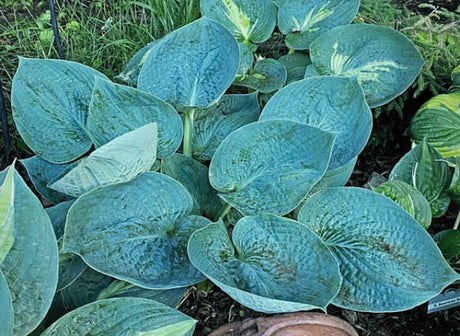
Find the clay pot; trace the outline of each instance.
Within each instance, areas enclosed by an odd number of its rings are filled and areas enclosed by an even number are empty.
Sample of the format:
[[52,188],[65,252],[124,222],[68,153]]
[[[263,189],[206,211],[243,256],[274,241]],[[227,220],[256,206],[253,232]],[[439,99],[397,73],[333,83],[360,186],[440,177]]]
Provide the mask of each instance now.
[[278,315],[268,317],[264,317],[236,322],[222,326],[207,336],[358,336],[358,333],[345,321],[337,317],[320,313],[300,312],[298,313]]

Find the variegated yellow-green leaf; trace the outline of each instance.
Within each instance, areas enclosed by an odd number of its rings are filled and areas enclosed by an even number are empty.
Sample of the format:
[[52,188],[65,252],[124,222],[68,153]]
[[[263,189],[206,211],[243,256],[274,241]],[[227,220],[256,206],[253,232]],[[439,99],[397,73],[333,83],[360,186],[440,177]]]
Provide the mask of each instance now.
[[[81,336],[88,335],[97,336],[120,335],[158,335],[157,330],[173,325],[178,325],[178,331],[177,336],[191,336],[193,333],[195,321],[186,315],[165,305],[152,300],[141,298],[125,297],[127,298],[114,298],[97,301],[86,305],[70,312],[52,324],[41,336]],[[187,324],[188,329],[184,328],[183,321],[192,321],[193,323]]]
[[388,197],[397,203],[409,213],[420,225],[426,229],[430,226],[432,217],[430,205],[421,192],[411,185],[402,181],[395,180],[391,181],[387,181],[372,190]]
[[276,21],[276,8],[271,0],[201,0],[200,5],[201,11],[203,15],[220,23],[233,33],[238,40],[245,43],[260,43],[269,39],[275,27]]
[[115,183],[126,182],[134,178],[138,175],[143,172],[149,171],[156,159],[157,147],[157,123],[150,123],[120,136],[95,150],[88,157],[84,158],[74,167],[61,178],[50,185],[50,187],[61,192],[71,196],[77,197],[99,186]]
[[452,93],[448,94],[442,94],[435,96],[429,100],[419,109],[414,117],[411,121],[409,128],[409,132],[412,139],[417,143],[421,142],[424,138],[432,146],[438,150],[444,158],[460,155],[460,93]]
[[321,75],[329,75],[355,77],[363,89],[367,102],[371,108],[385,104],[404,92],[413,82],[419,74],[424,63],[420,53],[412,42],[404,35],[389,27],[369,24],[352,24],[334,28],[315,39],[310,46],[310,56],[312,63],[307,69],[306,77]]
[[5,179],[3,183],[0,187],[0,266],[13,245],[15,239],[14,226],[14,179],[14,172],[15,170],[13,163],[8,169]]
[[319,36],[332,28],[350,23],[358,12],[360,0],[276,0],[274,1],[278,8],[278,25],[280,30],[286,37],[286,43],[289,48],[298,50],[303,49],[308,49],[312,41]]

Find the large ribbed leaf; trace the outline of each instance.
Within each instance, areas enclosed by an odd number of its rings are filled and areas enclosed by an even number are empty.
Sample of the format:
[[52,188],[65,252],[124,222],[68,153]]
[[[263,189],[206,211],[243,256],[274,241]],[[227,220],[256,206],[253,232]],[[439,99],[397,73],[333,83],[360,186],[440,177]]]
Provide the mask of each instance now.
[[227,135],[246,124],[256,121],[259,117],[260,107],[257,98],[258,94],[255,92],[248,94],[239,94],[225,95],[220,99],[218,103],[207,108],[199,109],[195,109],[194,120],[193,149],[193,156],[200,160],[211,160],[218,146]]
[[72,198],[69,196],[61,193],[48,187],[51,182],[56,180],[64,171],[70,169],[69,167],[77,163],[63,164],[55,164],[47,161],[36,155],[20,161],[26,169],[30,179],[37,191],[50,202],[54,204]]
[[271,35],[275,27],[276,21],[276,8],[271,0],[201,0],[200,5],[201,11],[203,15],[220,23],[233,33],[238,40],[246,43],[250,42],[259,43],[266,41]]
[[356,77],[363,89],[367,101],[370,107],[375,107],[385,104],[406,90],[412,83],[418,75],[423,65],[423,59],[413,43],[405,35],[385,26],[365,24],[353,24],[335,28],[322,35],[313,41],[310,47],[310,56],[312,63],[307,69],[307,77],[314,75],[326,75]]
[[294,49],[308,49],[311,43],[314,39],[332,28],[350,23],[358,12],[360,0],[276,0],[274,1],[278,8],[278,26],[281,32],[286,35],[286,43],[289,48]]
[[77,197],[99,186],[115,183],[126,182],[134,178],[138,175],[143,172],[149,171],[155,162],[157,150],[157,123],[150,123],[120,136],[95,150],[88,157],[84,158],[61,178],[50,185],[50,187],[62,193],[72,196]]
[[209,170],[211,185],[220,192],[219,196],[231,205],[246,215],[267,212],[282,215],[287,214],[297,206],[314,185],[324,175],[329,163],[334,135],[318,128],[286,120],[269,120],[254,123],[244,126],[228,135],[218,148],[212,159]]
[[100,292],[97,298],[99,300],[114,297],[137,297],[149,299],[165,304],[173,308],[177,307],[187,291],[187,287],[183,287],[163,290],[158,290],[146,289],[121,280],[114,280],[110,285]]
[[259,91],[263,93],[269,93],[281,88],[285,84],[287,77],[287,71],[284,65],[277,61],[273,59],[262,59],[256,62],[253,72],[235,81],[234,84],[244,86]]
[[[45,316],[51,304],[56,288],[58,273],[58,254],[56,240],[50,220],[40,202],[27,186],[18,173],[15,173],[14,180],[15,187],[14,192],[14,223],[15,239],[13,245],[0,267],[9,286],[14,314],[14,336],[26,335],[36,328]],[[0,185],[5,181],[7,172],[3,170],[0,174]]]
[[394,202],[386,197],[366,189],[350,187],[340,187],[324,190],[312,195],[301,210],[298,219],[319,235],[330,248],[339,261],[343,281],[341,289],[332,304],[348,309],[372,312],[386,312],[406,310],[419,305],[437,295],[448,285],[460,278],[447,264],[433,240],[423,227],[418,224],[407,212]]
[[[155,335],[156,330],[172,325],[181,323],[185,321],[195,322],[186,315],[167,306],[152,300],[140,298],[113,298],[94,302],[79,308],[67,314],[58,320],[42,333],[42,336],[80,336],[89,335],[96,336],[119,335]],[[191,324],[186,332],[176,333],[177,336],[185,335],[191,336],[194,329],[194,323]]]
[[359,154],[367,143],[372,129],[372,114],[366,102],[359,84],[354,78],[334,77],[313,77],[292,83],[279,91],[268,101],[261,114],[260,120],[281,119],[295,121],[320,128],[335,133],[336,137],[334,144],[329,168],[333,169],[343,166]]
[[10,294],[7,282],[6,281],[1,270],[0,271],[0,334],[4,336],[13,336],[13,331],[14,317]]
[[174,31],[159,41],[149,54],[140,72],[138,80],[138,88],[154,95],[175,106],[205,107],[215,103],[230,85],[236,74],[239,63],[239,50],[237,42],[228,30],[217,22],[204,18],[202,18]]
[[106,78],[104,75],[84,65],[68,61],[47,59],[45,60],[20,58],[20,63],[12,85],[12,104],[13,116],[17,129],[25,143],[37,154],[46,160],[55,163],[64,163],[72,161],[88,151],[91,146],[91,141],[85,130],[85,125],[95,77]]
[[460,93],[449,93],[435,96],[426,102],[417,112],[410,124],[409,131],[411,138],[416,142],[420,142],[424,139],[432,146],[436,148],[444,157],[448,157],[460,155]]
[[215,218],[218,214],[222,206],[222,202],[218,196],[216,190],[211,187],[208,177],[208,167],[193,159],[183,154],[177,153],[166,159],[162,160],[161,167],[162,173],[167,175],[182,183],[189,192],[193,199],[194,203],[193,213],[210,218]]
[[93,142],[97,148],[119,136],[152,122],[157,123],[158,129],[158,158],[163,158],[169,156],[177,150],[181,143],[183,131],[182,121],[180,117],[173,107],[162,100],[142,91],[130,87],[124,86],[100,79],[96,79],[87,122],[87,130]]
[[189,193],[180,183],[165,175],[153,172],[145,172],[130,182],[111,185],[97,188],[81,196],[70,209],[67,219],[64,241],[63,252],[73,252],[81,255],[87,264],[100,272],[122,280],[128,281],[143,287],[160,289],[187,286],[203,280],[204,276],[190,264],[186,252],[187,239],[193,231],[206,225],[209,221],[202,217],[193,216],[185,217],[192,211],[193,201]]
[[135,53],[133,57],[129,61],[123,70],[119,75],[115,76],[115,78],[123,81],[129,85],[136,86],[137,84],[139,74],[142,67],[151,51],[155,46],[158,40],[149,43]]
[[430,226],[432,217],[430,205],[421,192],[411,185],[399,180],[395,180],[391,181],[387,181],[372,190],[390,198],[397,203],[403,208],[421,225],[426,229]]
[[295,221],[269,214],[264,214],[259,216],[245,217],[238,221],[233,229],[231,241],[222,222],[213,223],[191,235],[188,247],[188,253],[193,264],[217,285],[240,303],[255,310],[270,313],[276,313],[320,308],[324,310],[338,292],[341,280],[337,262],[329,250],[317,236],[303,225]]
[[15,236],[15,227],[14,192],[15,188],[14,177],[15,168],[13,163],[8,169],[3,184],[0,185],[0,266],[14,244]]
[[[389,176],[389,180],[399,180],[407,183],[411,185],[421,192],[430,204],[433,217],[440,217],[445,212],[450,201],[444,192],[447,189],[450,178],[448,165],[439,152],[425,141],[424,141],[403,156],[399,162],[394,166]],[[448,204],[443,206],[442,203]]]

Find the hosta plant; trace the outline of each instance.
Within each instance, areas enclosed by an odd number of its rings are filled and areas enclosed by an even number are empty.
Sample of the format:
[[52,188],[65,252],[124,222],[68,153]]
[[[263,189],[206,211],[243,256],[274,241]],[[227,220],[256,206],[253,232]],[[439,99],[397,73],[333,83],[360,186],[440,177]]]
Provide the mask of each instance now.
[[[106,76],[81,64],[58,60],[20,59],[12,91],[13,116],[19,131],[36,156],[22,161],[35,187],[49,206],[46,211],[12,167],[1,173],[1,268],[2,324],[6,335],[26,335],[40,323],[48,311],[46,324],[53,323],[43,334],[88,333],[99,335],[118,334],[135,324],[137,334],[187,335],[193,333],[194,321],[164,304],[175,307],[187,287],[209,279],[246,307],[269,313],[326,308],[330,304],[361,311],[381,312],[407,310],[430,299],[460,277],[447,264],[433,240],[408,212],[385,196],[364,189],[344,187],[360,153],[368,141],[372,126],[371,106],[379,106],[403,92],[416,77],[423,62],[414,45],[395,30],[376,26],[350,25],[359,1],[229,1],[201,1],[203,18],[181,28],[139,51],[122,75],[131,86],[110,81]],[[256,57],[258,44],[268,39],[277,23],[293,53],[304,54],[280,61]],[[265,105],[260,104],[259,91],[273,94]],[[284,63],[290,67],[290,84],[285,85],[288,71]],[[300,79],[298,68],[306,70]],[[305,49],[309,49],[310,60],[306,59]]]

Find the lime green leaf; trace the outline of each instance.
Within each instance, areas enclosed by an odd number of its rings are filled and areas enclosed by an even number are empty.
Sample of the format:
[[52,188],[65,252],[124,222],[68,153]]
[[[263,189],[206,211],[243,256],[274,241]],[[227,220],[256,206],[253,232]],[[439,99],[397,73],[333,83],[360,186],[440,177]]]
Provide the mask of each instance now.
[[99,187],[83,195],[73,204],[68,214],[62,252],[73,252],[79,254],[89,266],[102,273],[146,288],[163,289],[187,286],[203,280],[204,276],[191,265],[186,253],[186,245],[191,232],[208,224],[210,220],[197,216],[189,216],[193,206],[193,201],[189,193],[180,183],[165,175],[153,172],[146,172],[129,182]]
[[[187,321],[195,322],[194,320],[176,310],[152,300],[140,298],[125,298],[113,298],[94,302],[81,307],[65,315],[50,326],[41,336],[62,336],[67,335],[78,336],[89,335],[96,336],[119,335],[156,335],[154,332],[161,328]],[[187,332],[176,335],[186,335],[191,336],[195,327],[192,324]]]
[[200,5],[201,11],[203,15],[220,23],[233,33],[237,40],[243,42],[248,43],[252,42],[257,43],[261,43],[269,39],[275,27],[276,21],[276,8],[271,0],[201,0]]
[[0,187],[0,266],[14,244],[15,236],[15,232],[14,225],[15,227],[14,200],[14,174],[15,170],[13,163],[8,169],[7,173],[2,185]]
[[423,105],[417,112],[410,124],[409,131],[411,137],[416,143],[420,142],[424,139],[432,146],[438,150],[445,158],[453,156],[460,155],[460,93],[451,93],[438,95],[432,98]]
[[351,187],[339,187],[324,190],[313,194],[307,201],[299,213],[298,220],[306,225],[321,237],[338,259],[343,280],[340,291],[332,303],[346,309],[371,312],[387,312],[407,310],[419,305],[437,295],[447,286],[460,278],[448,265],[430,235],[403,209],[389,198],[369,190]]
[[280,30],[286,37],[286,43],[289,48],[294,49],[308,49],[312,41],[316,38],[332,28],[350,23],[358,12],[360,0],[275,0],[274,2],[278,7],[278,25]]
[[130,87],[124,86],[101,79],[96,79],[88,115],[86,127],[91,139],[97,148],[126,133],[132,131],[149,123],[156,123],[158,127],[158,158],[162,158],[167,157],[175,152],[179,147],[182,139],[183,131],[182,120],[174,108],[169,104],[160,99],[142,91]]
[[244,86],[259,91],[263,93],[269,93],[274,91],[280,88],[285,84],[287,76],[287,72],[285,66],[279,62],[273,59],[260,59],[256,64],[252,73],[234,81],[234,84]]
[[97,149],[87,157],[80,160],[78,164],[58,180],[50,185],[49,187],[71,196],[77,197],[99,186],[122,182],[127,182],[143,172],[149,171],[156,159],[157,145],[157,127],[156,123],[151,123],[124,134],[118,137]]
[[20,58],[20,62],[17,72],[14,77],[11,96],[13,116],[17,129],[25,143],[38,155],[48,161],[55,163],[66,163],[76,159],[88,151],[92,145],[90,139],[85,130],[85,125],[95,77],[107,79],[104,75],[91,68],[78,63],[61,60]]
[[318,236],[303,225],[293,220],[269,214],[264,214],[257,216],[245,217],[238,221],[233,229],[231,241],[222,222],[212,223],[192,234],[188,246],[188,253],[193,264],[219,287],[237,301],[251,309],[268,313],[276,313],[320,308],[324,310],[334,297],[340,288],[341,278],[336,260]]
[[397,203],[413,217],[420,225],[426,229],[430,226],[432,217],[430,205],[422,193],[410,185],[402,181],[395,180],[391,181],[388,181],[373,189],[373,191],[379,193],[388,197]]
[[[14,172],[14,223],[15,239],[13,245],[0,266],[9,287],[14,314],[14,336],[20,336],[27,335],[39,325],[45,316],[51,304],[56,289],[58,274],[58,253],[56,240],[50,220],[41,203],[18,174]],[[3,184],[7,177],[7,171],[2,171],[0,175],[0,184]]]
[[362,87],[365,94],[366,100],[371,108],[385,104],[404,92],[413,82],[420,72],[423,65],[423,59],[415,46],[405,35],[385,26],[365,24],[353,24],[334,28],[314,40],[310,46],[310,57],[313,64],[307,68],[306,76],[317,75],[326,75],[356,77]]
[[211,161],[209,171],[210,184],[220,192],[220,197],[246,215],[267,212],[282,215],[289,213],[299,204],[315,183],[319,181],[325,172],[329,163],[334,135],[318,128],[287,120],[268,120],[254,123],[244,126],[233,132],[222,141]]
[[138,88],[164,100],[176,107],[206,107],[216,102],[231,84],[237,72],[239,63],[239,50],[237,42],[228,30],[217,22],[204,18],[202,18],[172,32],[159,41],[149,54],[140,72],[138,82]]

